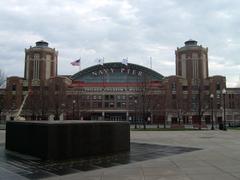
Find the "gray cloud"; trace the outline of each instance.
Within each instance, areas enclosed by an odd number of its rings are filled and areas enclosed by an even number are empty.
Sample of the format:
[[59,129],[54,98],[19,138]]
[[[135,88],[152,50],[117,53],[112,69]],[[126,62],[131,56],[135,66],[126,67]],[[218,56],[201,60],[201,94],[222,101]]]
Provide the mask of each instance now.
[[51,47],[55,47],[59,52],[59,73],[64,74],[71,74],[77,71],[69,62],[81,56],[83,60],[82,64],[83,68],[96,64],[95,59],[99,57],[105,57],[105,62],[116,61],[120,61],[125,57],[129,57],[129,62],[142,64],[149,67],[149,57],[151,56],[153,60],[153,69],[166,76],[175,74],[175,59],[174,50],[178,47],[183,46],[183,43],[190,38],[198,40],[199,44],[209,48],[209,59],[210,75],[221,74],[226,76],[229,87],[236,85],[239,77],[239,68],[238,57],[240,45],[239,27],[240,23],[239,18],[239,1],[216,0],[206,1],[188,0],[184,1],[174,0],[163,1],[155,0],[84,0],[53,1],[43,0],[38,2],[29,0],[24,1],[8,0],[0,0],[0,67],[9,75],[14,75],[23,76],[24,50],[37,41],[42,39],[48,41]]

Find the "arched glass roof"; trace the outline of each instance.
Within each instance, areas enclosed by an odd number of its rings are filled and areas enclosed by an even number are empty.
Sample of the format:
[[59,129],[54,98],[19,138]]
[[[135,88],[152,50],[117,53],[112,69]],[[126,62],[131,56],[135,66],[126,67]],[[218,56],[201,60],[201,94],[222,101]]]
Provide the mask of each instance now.
[[71,76],[71,79],[76,81],[89,82],[104,82],[117,83],[136,82],[141,82],[146,80],[155,81],[161,80],[163,77],[162,75],[151,69],[138,65],[129,63],[127,66],[119,62],[115,62],[111,63],[106,63],[102,65],[98,65],[92,66],[81,71]]

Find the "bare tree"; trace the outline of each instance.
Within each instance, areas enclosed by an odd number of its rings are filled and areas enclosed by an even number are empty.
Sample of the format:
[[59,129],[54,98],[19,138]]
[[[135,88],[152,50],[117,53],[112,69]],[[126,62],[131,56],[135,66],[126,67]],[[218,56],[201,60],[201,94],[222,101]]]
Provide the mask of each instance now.
[[39,107],[40,105],[39,110],[40,112],[39,113],[42,121],[43,120],[47,120],[47,114],[49,101],[47,88],[46,86],[42,85],[41,87],[40,85],[39,100]]
[[[0,88],[4,86],[6,79],[6,77],[3,71],[0,69]],[[3,96],[4,95],[0,94],[0,121],[1,119],[1,114],[4,107],[4,103],[3,105],[4,101]]]
[[5,84],[6,78],[5,74],[0,68],[0,88]]
[[38,90],[38,91],[35,92],[35,98],[34,96],[35,102],[37,102],[36,106],[35,104],[37,111],[37,115],[39,119],[43,120],[47,120],[47,113],[49,106],[49,98],[48,93],[49,95],[47,87],[42,83]]
[[158,89],[153,89],[152,88],[151,93],[153,93],[148,96],[149,102],[148,100],[149,104],[149,109],[151,113],[152,119],[151,121],[154,123],[157,123],[157,127],[159,128],[160,120],[161,117],[162,119],[162,113],[164,109],[164,105],[165,101],[164,96],[160,93],[159,89],[157,90]]
[[141,84],[140,83],[139,88],[138,101],[139,99],[138,106],[140,106],[136,109],[139,109],[142,115],[142,123],[145,130],[146,128],[146,122],[148,122],[148,119],[151,118],[151,112],[157,108],[158,100],[157,96],[154,93],[154,87],[152,86],[152,82],[151,82],[149,77],[145,75],[144,74]]
[[29,105],[31,106],[28,106],[29,111],[30,109],[31,116],[31,120],[36,120],[39,115],[39,92],[37,91],[33,91],[33,93],[28,97],[30,97],[29,100]]
[[60,115],[62,111],[62,105],[64,104],[65,100],[65,85],[63,80],[61,79],[55,79],[50,82],[48,92],[49,93],[48,96],[50,109],[54,114],[54,118],[55,120],[59,120]]
[[4,103],[3,95],[0,94],[0,121],[1,119],[2,111],[4,107],[3,103]]
[[208,110],[209,106],[209,97],[210,99],[209,95],[206,99],[205,95],[206,97],[207,93],[206,95],[204,91],[204,86],[202,81],[201,80],[197,80],[197,82],[195,84],[195,88],[197,91],[196,102],[196,106],[195,110],[198,117],[198,127],[200,131],[202,127],[202,121],[204,113]]
[[25,106],[24,107],[24,111],[30,113],[32,121],[33,120],[39,119],[43,120],[47,120],[49,114],[53,114],[55,120],[59,120],[60,116],[60,115],[63,111],[63,108],[65,108],[65,103],[64,105],[65,99],[65,86],[64,81],[60,78],[55,78],[57,79],[53,79],[49,80],[48,84],[46,87],[42,82],[40,86],[35,86],[31,87],[31,93],[28,98]]

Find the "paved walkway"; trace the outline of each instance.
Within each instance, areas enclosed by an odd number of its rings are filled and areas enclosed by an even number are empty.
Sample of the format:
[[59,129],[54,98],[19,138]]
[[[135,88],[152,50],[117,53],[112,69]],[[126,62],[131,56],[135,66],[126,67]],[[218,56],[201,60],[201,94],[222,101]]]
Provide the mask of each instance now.
[[[204,150],[195,151],[181,154],[158,158],[159,159],[150,160],[107,168],[92,171],[76,173],[63,176],[56,176],[48,179],[92,180],[168,180],[226,180],[233,180],[240,179],[240,131],[228,130],[230,131],[179,131],[153,132],[131,131],[131,141],[133,142],[157,144],[166,145],[202,148]],[[0,143],[4,143],[5,131],[0,131]],[[0,170],[0,180],[1,178],[1,173],[8,173],[10,172]],[[15,179],[22,179],[17,176],[11,176]]]

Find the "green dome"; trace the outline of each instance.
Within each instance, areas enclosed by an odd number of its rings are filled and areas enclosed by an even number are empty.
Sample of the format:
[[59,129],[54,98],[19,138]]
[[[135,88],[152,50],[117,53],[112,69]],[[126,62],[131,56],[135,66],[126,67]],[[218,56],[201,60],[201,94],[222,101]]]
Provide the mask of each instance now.
[[90,82],[95,82],[93,83],[101,82],[106,81],[104,82],[115,83],[138,82],[147,81],[145,80],[157,81],[162,80],[163,76],[155,71],[152,70],[148,68],[138,65],[129,63],[127,66],[119,62],[115,62],[113,63],[106,63],[102,65],[98,65],[92,66],[81,71],[71,76],[71,79],[75,81]]

